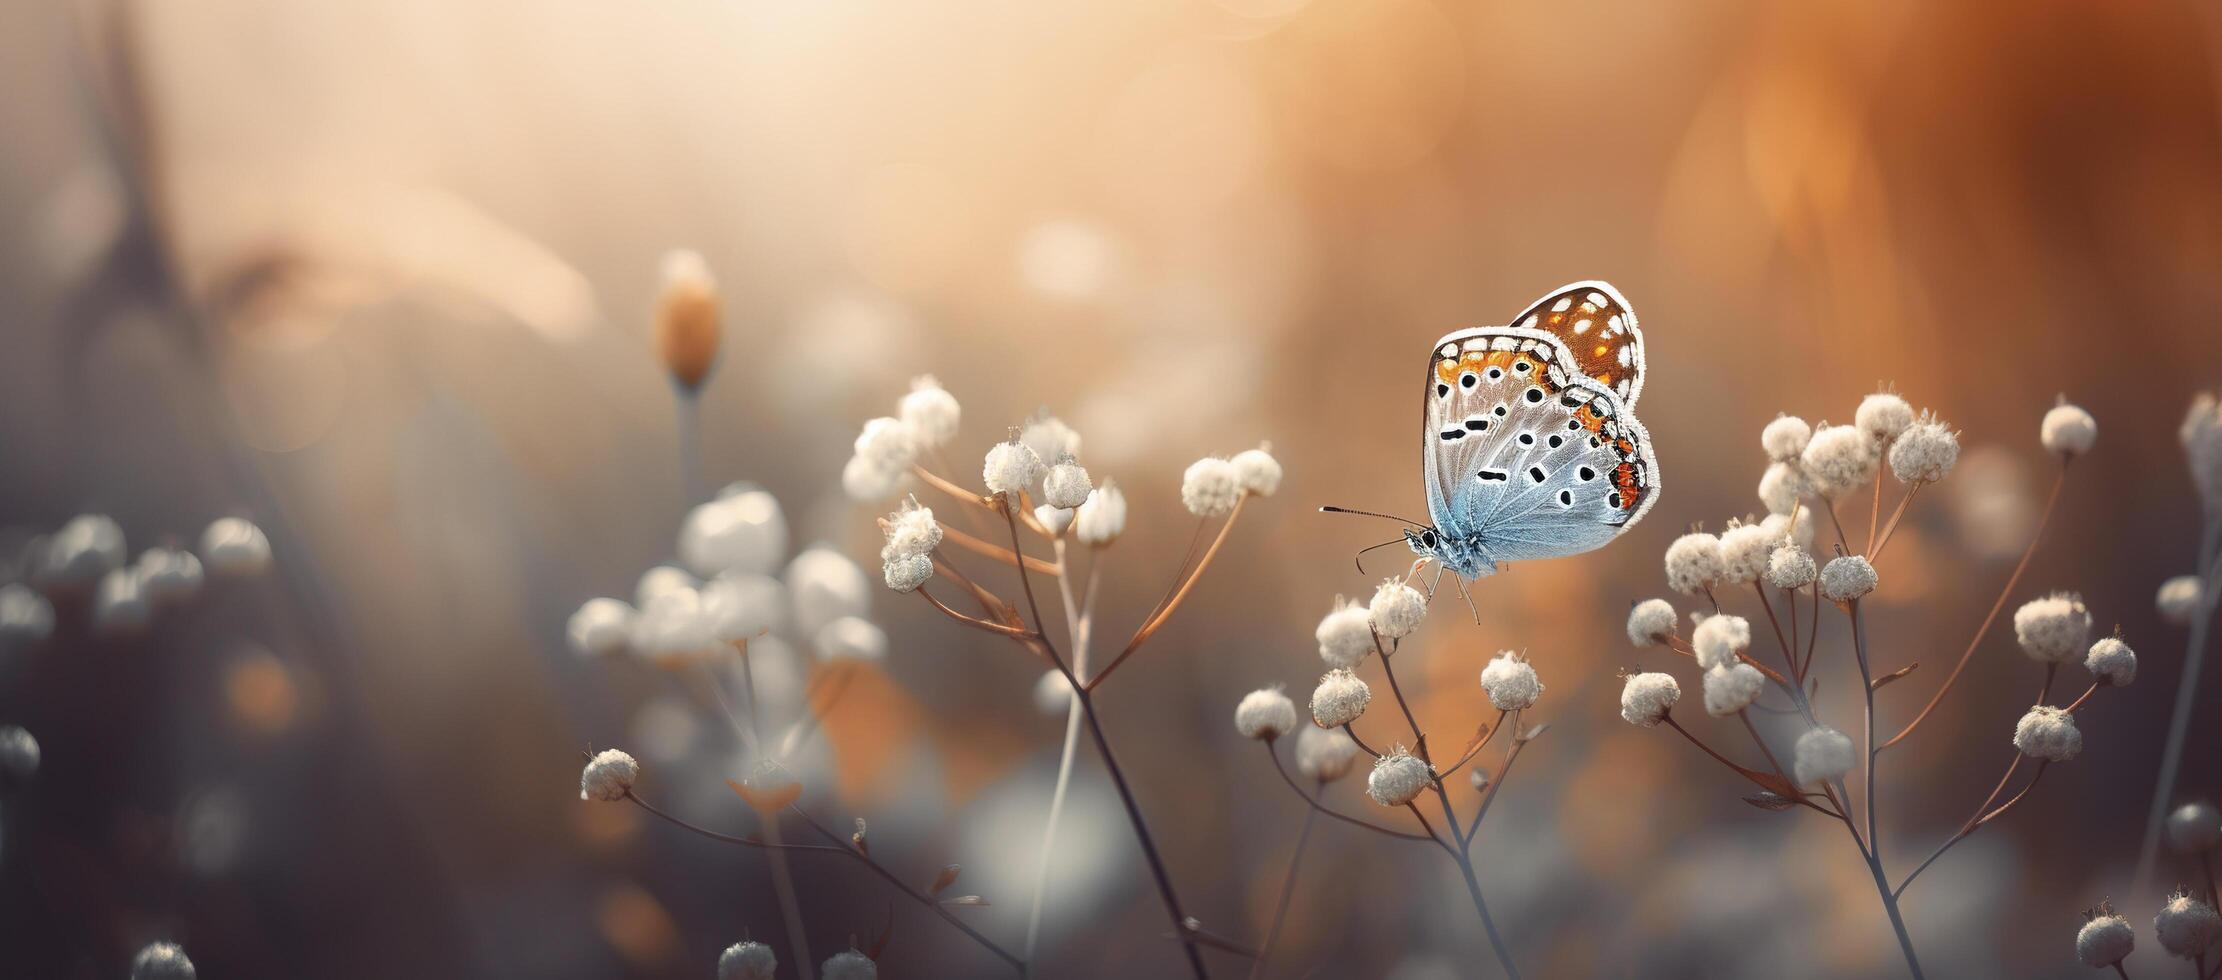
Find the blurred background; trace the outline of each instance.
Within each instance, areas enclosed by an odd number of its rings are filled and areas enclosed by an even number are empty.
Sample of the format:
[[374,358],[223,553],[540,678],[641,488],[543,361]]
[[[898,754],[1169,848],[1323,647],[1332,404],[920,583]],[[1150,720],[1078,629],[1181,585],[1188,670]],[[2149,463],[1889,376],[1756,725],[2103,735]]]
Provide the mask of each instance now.
[[[205,976],[700,977],[743,934],[784,946],[764,859],[573,794],[583,749],[624,746],[643,758],[642,792],[707,827],[750,834],[738,741],[699,693],[644,665],[579,659],[564,642],[570,612],[670,557],[684,511],[671,383],[651,349],[648,316],[666,250],[698,249],[724,293],[724,346],[699,407],[703,479],[756,482],[780,500],[796,546],[824,541],[872,569],[878,507],[848,503],[839,476],[858,427],[931,372],[965,404],[952,475],[1043,406],[1082,433],[1085,463],[1124,486],[1134,514],[1104,578],[1104,630],[1123,637],[1163,591],[1194,529],[1177,496],[1186,463],[1269,441],[1289,473],[1278,496],[1255,503],[1180,616],[1101,693],[1106,722],[1193,912],[1213,931],[1253,942],[1266,929],[1303,808],[1228,721],[1239,696],[1266,683],[1306,693],[1320,671],[1311,631],[1334,597],[1372,589],[1349,559],[1391,526],[1315,513],[1322,503],[1422,514],[1415,409],[1427,344],[1450,328],[1502,321],[1564,281],[1607,278],[1641,314],[1651,358],[1640,414],[1654,435],[1667,489],[1646,522],[1602,552],[1512,568],[1475,590],[1482,624],[1442,605],[1401,662],[1429,727],[1465,733],[1489,714],[1474,675],[1496,649],[1526,649],[1548,686],[1531,745],[1476,847],[1491,904],[1532,976],[1894,976],[1901,967],[1866,872],[1835,826],[1737,803],[1746,788],[1670,734],[1620,722],[1616,670],[1665,662],[1622,636],[1629,602],[1665,592],[1659,554],[1678,532],[1757,512],[1758,429],[1779,411],[1847,423],[1859,396],[1887,384],[1964,430],[1960,471],[1917,503],[1887,564],[1873,642],[1883,663],[1923,663],[1882,698],[1886,724],[1910,719],[1974,629],[2020,552],[2055,464],[2037,447],[2037,418],[2064,392],[2101,424],[2016,599],[2073,587],[2145,657],[2142,679],[2084,712],[2085,753],[1909,890],[1906,915],[1932,975],[2071,976],[2079,910],[2111,896],[2143,933],[2133,972],[2162,968],[2148,925],[2160,896],[2125,894],[2185,639],[2153,612],[2153,589],[2189,566],[2198,515],[2173,432],[2193,391],[2222,382],[2222,17],[2206,4],[1615,3],[1245,0],[1107,3],[524,0],[161,4],[84,1],[1,5],[0,524],[13,579],[29,542],[84,511],[113,515],[137,551],[237,514],[268,532],[272,573],[214,589],[135,639],[97,637],[68,600],[49,639],[0,649],[0,718],[37,734],[45,763],[0,823],[0,940],[15,976],[115,977],[148,939],[180,940]],[[875,855],[920,884],[947,862],[994,905],[959,912],[1000,943],[1018,945],[1063,723],[1033,707],[1036,664],[875,587],[888,655],[833,713],[803,772],[806,806],[834,827],[869,818]],[[1458,875],[1437,854],[1324,823],[1315,833],[1274,971],[1291,976],[1493,976]],[[1043,976],[1155,976],[1180,961],[1107,778],[1084,745],[1043,932]],[[1995,633],[1948,703],[1884,769],[1888,863],[1908,868],[1963,820],[2004,765],[2036,672]],[[797,885],[815,955],[884,937],[887,976],[996,975],[980,949],[848,864],[797,856]],[[2222,794],[2213,712],[2194,721],[2184,793]],[[1821,713],[1852,726],[1848,663],[1836,659]],[[1342,810],[1383,817],[1349,782],[1330,790]]]

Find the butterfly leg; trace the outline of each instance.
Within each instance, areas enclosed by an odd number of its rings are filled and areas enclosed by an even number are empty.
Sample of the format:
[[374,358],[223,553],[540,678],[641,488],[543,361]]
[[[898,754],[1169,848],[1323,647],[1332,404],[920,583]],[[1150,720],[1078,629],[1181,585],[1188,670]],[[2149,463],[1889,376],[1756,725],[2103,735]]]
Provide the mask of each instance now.
[[1475,625],[1481,625],[1478,609],[1473,600],[1470,590],[1464,588],[1464,578],[1455,578],[1454,583],[1460,596],[1464,599],[1473,616]]

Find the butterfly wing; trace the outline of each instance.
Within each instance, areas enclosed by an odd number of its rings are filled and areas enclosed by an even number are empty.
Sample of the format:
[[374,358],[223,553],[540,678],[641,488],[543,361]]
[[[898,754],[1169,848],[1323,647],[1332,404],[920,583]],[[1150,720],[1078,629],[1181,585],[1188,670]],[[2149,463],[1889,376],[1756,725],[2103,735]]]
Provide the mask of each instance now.
[[1631,306],[1610,284],[1600,281],[1586,281],[1569,284],[1544,296],[1510,322],[1513,327],[1550,334],[1565,346],[1570,368],[1610,388],[1625,406],[1633,409],[1642,390],[1645,370],[1643,339]]

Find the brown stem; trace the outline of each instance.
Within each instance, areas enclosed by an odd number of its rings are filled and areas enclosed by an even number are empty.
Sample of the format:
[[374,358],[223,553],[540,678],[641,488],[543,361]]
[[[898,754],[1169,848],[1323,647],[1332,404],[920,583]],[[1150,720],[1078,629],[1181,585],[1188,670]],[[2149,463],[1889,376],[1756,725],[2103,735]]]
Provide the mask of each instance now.
[[1346,723],[1341,727],[1357,746],[1368,755],[1376,759],[1381,758],[1381,753],[1374,749],[1357,736],[1350,723]]
[[[1894,898],[1902,894],[1919,875],[1960,841],[1965,839],[1981,827],[2001,816],[2028,796],[2049,766],[2049,762],[2041,762],[2031,780],[2016,795],[1986,814],[1979,808],[1976,815],[1960,830],[1942,844],[1891,892]],[[1984,806],[1989,806],[1990,800],[1986,799]],[[1992,799],[1998,794],[1994,791]],[[2020,761],[2017,755],[2016,764]]]
[[963,624],[1001,635],[1015,637],[1031,637],[1035,635],[1033,630],[999,624],[976,618],[954,610],[931,595],[924,587],[920,586],[915,592],[923,598],[928,604],[948,617]]
[[1447,776],[1454,774],[1479,754],[1496,736],[1506,725],[1506,719],[1510,712],[1500,709],[1497,721],[1455,762],[1437,773],[1433,778],[1440,785]]
[[[1015,565],[1021,557],[1010,550],[969,535],[945,524],[943,528],[944,539],[963,548],[1007,565]],[[1022,556],[1028,568],[1039,573],[1056,576],[1062,576],[1061,566],[1030,556]]]
[[1267,749],[1276,770],[1287,785],[1314,810],[1329,817],[1360,828],[1397,839],[1421,842],[1431,842],[1431,837],[1407,833],[1380,826],[1355,817],[1348,816],[1326,806],[1304,791],[1294,780],[1283,765],[1272,745],[1268,744]]
[[2088,688],[2071,703],[2062,710],[2068,713],[2072,713],[2080,709],[2094,694],[2102,686],[2100,682],[2094,681]]
[[1884,478],[1884,467],[1878,466],[1874,481],[1873,495],[1866,547],[1863,553],[1871,556],[1876,549],[1877,531],[1881,521],[1881,509],[1882,489]]
[[1249,498],[1247,493],[1239,498],[1216,537],[1192,570],[1188,572],[1172,595],[1135,633],[1124,650],[1086,683],[1091,688],[1098,684],[1153,636],[1184,600],[1223,546]]
[[1280,934],[1291,903],[1299,869],[1318,811],[1315,807],[1306,812],[1277,903],[1265,940],[1258,950],[1250,974],[1251,980],[1260,980],[1263,976],[1267,960]]
[[1926,483],[1917,482],[1910,485],[1896,506],[1880,537],[1871,547],[1870,562],[1878,562],[1883,552],[1892,538],[1896,529],[1914,497]]

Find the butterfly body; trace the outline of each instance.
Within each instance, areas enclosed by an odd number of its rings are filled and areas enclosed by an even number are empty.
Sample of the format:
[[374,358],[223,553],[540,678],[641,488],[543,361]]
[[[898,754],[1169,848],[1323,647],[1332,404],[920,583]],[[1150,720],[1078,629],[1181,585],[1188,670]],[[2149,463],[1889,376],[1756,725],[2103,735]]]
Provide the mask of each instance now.
[[1423,468],[1433,527],[1406,532],[1411,550],[1468,580],[1491,574],[1504,562],[1578,554],[1601,546],[1641,519],[1658,497],[1658,466],[1647,433],[1631,411],[1643,381],[1642,339],[1631,309],[1608,284],[1583,281],[1546,296],[1506,327],[1481,327],[1454,332],[1439,340],[1431,351],[1426,390]]

